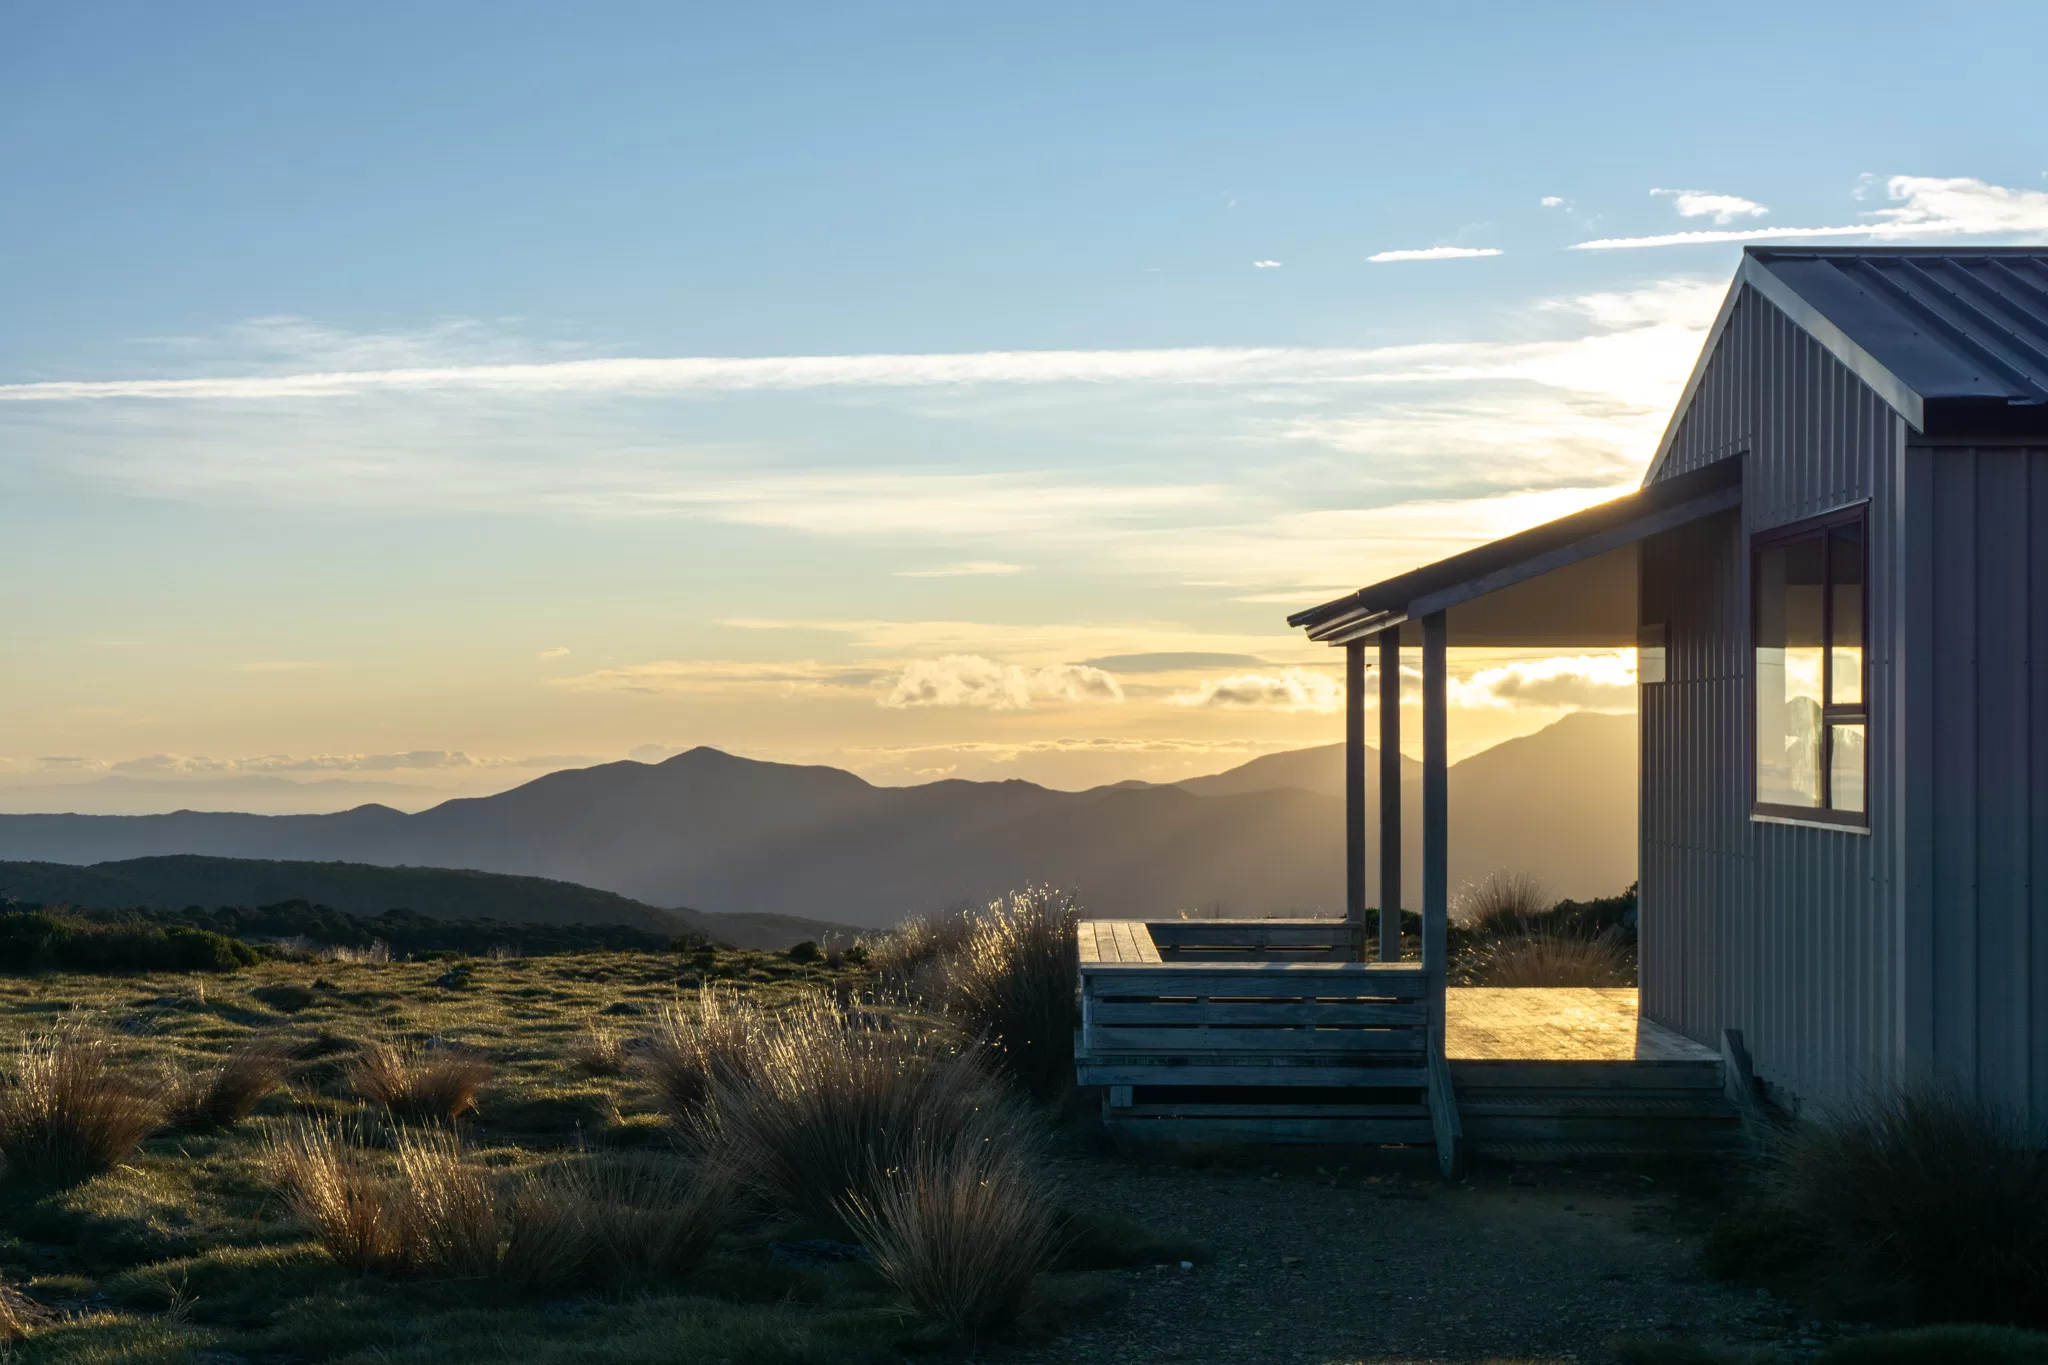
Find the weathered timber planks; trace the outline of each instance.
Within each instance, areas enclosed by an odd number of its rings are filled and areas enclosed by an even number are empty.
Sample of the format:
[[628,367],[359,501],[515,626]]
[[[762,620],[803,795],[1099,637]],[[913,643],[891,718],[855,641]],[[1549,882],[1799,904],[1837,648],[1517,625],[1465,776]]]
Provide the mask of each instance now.
[[1117,1123],[1116,1136],[1136,1143],[1159,1142],[1173,1143],[1235,1141],[1263,1144],[1344,1145],[1395,1145],[1426,1144],[1432,1140],[1431,1122],[1426,1116],[1413,1118],[1321,1118],[1213,1116],[1192,1114],[1182,1117],[1136,1119]]
[[1118,999],[1097,999],[1091,1015],[1097,1025],[1145,1027],[1187,1025],[1297,1027],[1421,1026],[1425,1015],[1418,1000],[1380,1003],[1299,1002],[1288,1000],[1183,1002],[1150,1000],[1129,1002]]
[[1222,1056],[1194,1062],[1186,1058],[1105,1056],[1090,1056],[1077,1061],[1077,1080],[1081,1085],[1102,1085],[1224,1087],[1357,1087],[1363,1089],[1420,1089],[1426,1084],[1426,1070],[1418,1061],[1410,1065],[1231,1065]]
[[1088,1041],[1089,1053],[1156,1052],[1192,1055],[1218,1051],[1270,1054],[1337,1052],[1421,1053],[1426,1042],[1420,1027],[1381,1029],[1273,1029],[1105,1027],[1097,1023]]

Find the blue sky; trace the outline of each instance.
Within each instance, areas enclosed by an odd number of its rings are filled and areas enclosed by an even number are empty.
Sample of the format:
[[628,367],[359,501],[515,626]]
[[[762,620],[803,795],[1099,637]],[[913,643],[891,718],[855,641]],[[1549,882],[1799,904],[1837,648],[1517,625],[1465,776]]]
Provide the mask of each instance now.
[[[1213,770],[1268,749],[1335,738],[1330,660],[1287,636],[1288,607],[1607,496],[1637,479],[1745,238],[1988,242],[2048,239],[2039,7],[1341,6],[298,6],[13,4],[0,15],[0,477],[10,674],[0,685],[0,805],[83,804],[319,806],[490,789],[556,765],[712,742],[754,755],[839,763],[883,781],[1018,775],[1062,785]],[[1617,660],[1464,659],[1457,740],[1466,749],[1629,695]]]

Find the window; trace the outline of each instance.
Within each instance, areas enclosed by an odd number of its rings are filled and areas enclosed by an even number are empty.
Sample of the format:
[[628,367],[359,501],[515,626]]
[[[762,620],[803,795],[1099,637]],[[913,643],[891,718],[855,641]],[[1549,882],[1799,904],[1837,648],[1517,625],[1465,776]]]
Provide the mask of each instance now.
[[1753,602],[1755,758],[1755,812],[1857,826],[1865,824],[1866,735],[1868,727],[1865,634],[1865,518],[1861,508],[1767,533],[1753,540]]

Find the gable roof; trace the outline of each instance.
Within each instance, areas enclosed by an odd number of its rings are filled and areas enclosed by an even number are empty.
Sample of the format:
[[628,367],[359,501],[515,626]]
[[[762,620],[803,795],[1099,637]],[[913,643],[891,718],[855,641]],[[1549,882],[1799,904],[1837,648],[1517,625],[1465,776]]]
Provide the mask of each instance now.
[[1927,247],[1795,248],[1749,247],[1651,463],[1645,482],[1656,478],[1746,284],[1792,319],[1919,431],[1927,430],[1929,403],[2040,408],[2048,404],[2048,248],[1931,248]]

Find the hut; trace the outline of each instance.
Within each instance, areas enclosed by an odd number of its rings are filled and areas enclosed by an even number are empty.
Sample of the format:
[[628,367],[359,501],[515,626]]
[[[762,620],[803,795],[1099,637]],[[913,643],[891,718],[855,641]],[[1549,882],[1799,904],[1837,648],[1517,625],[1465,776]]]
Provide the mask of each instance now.
[[[1658,1116],[1723,1126],[1761,1091],[1796,1111],[1890,1083],[1939,1082],[2048,1125],[2048,249],[1748,248],[1638,491],[1298,612],[1288,623],[1347,653],[1347,917],[1289,924],[1103,926],[1084,937],[1081,1079],[1109,1086],[1111,1117],[1250,1122],[1264,1132],[1327,1139],[1346,1115],[1366,1140],[1431,1140],[1452,1169],[1466,1140],[1640,1144]],[[1632,1045],[1614,1053],[1596,1016],[1618,1004],[1544,992],[1515,999],[1516,1027],[1469,1024],[1508,1005],[1467,1000],[1467,1043],[1459,1045],[1460,992],[1446,989],[1448,648],[1635,649],[1639,691],[1639,992],[1628,993]],[[1421,652],[1422,960],[1403,963],[1394,916],[1366,943],[1369,844],[1378,844],[1379,904],[1400,903],[1399,665],[1404,649]],[[1377,667],[1380,828],[1365,828],[1366,691]]]

